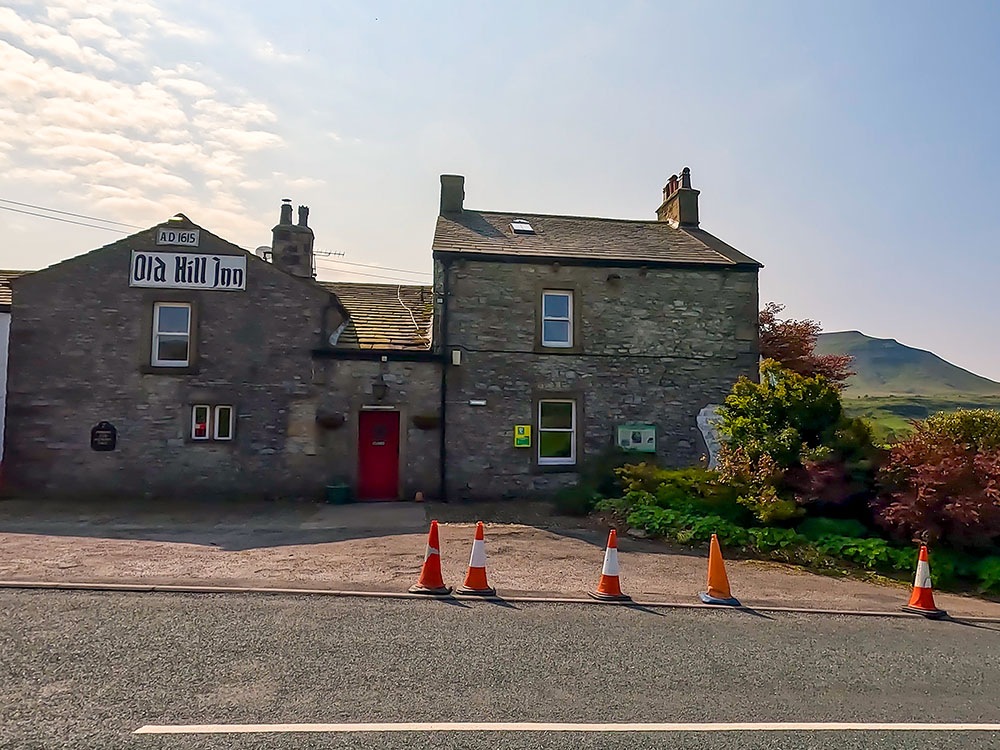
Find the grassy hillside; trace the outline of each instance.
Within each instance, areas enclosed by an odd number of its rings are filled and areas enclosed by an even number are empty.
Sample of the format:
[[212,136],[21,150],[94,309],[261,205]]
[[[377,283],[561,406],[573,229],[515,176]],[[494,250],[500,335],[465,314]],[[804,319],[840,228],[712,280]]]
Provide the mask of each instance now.
[[849,354],[855,358],[851,368],[858,373],[850,378],[845,395],[849,397],[906,395],[935,396],[964,399],[970,397],[1000,395],[1000,384],[952,364],[930,352],[903,345],[893,339],[876,339],[855,331],[822,333],[818,338],[816,350],[818,354]]
[[923,419],[935,413],[953,411],[960,409],[1000,409],[1000,396],[978,396],[974,394],[959,394],[951,397],[935,396],[900,396],[852,398],[848,395],[843,400],[845,412],[852,417],[864,417],[872,424],[876,438],[882,443],[891,443],[909,433],[912,429],[909,421]]

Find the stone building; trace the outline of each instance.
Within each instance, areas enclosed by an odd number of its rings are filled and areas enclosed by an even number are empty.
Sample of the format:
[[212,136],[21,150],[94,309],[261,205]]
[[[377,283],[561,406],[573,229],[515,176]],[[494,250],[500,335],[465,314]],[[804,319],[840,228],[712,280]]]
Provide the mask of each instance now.
[[441,207],[433,241],[434,287],[318,282],[306,207],[293,220],[291,203],[284,201],[266,256],[258,258],[181,216],[86,254],[9,281],[13,291],[4,476],[7,493],[147,497],[208,496],[323,497],[325,486],[346,485],[361,499],[509,497],[545,494],[574,481],[587,462],[619,447],[672,466],[697,462],[706,452],[696,421],[700,409],[721,401],[739,376],[757,373],[757,274],[761,265],[698,227],[698,195],[687,171],[669,181],[655,220],[640,221],[465,209],[463,177],[441,176]]
[[[739,376],[757,377],[758,347],[758,263],[699,227],[698,196],[687,169],[667,183],[655,222],[471,210],[464,207],[464,178],[446,175],[441,177],[441,207],[434,238],[435,289],[439,304],[437,344],[446,355],[445,482],[450,497],[496,497],[550,492],[576,480],[581,466],[617,445],[671,465],[693,464],[707,453],[695,419],[704,406],[720,403]],[[515,447],[515,429],[523,436]]]
[[[97,250],[13,279],[5,481],[6,492],[45,495],[322,497],[325,485],[352,484],[363,498],[386,499],[438,494],[438,424],[440,368],[430,350],[431,290],[374,286],[361,295],[354,285],[322,284],[313,280],[313,239],[303,207],[295,224],[287,201],[273,233],[272,263],[261,259],[201,228],[182,215]],[[359,431],[371,450],[360,451]],[[373,326],[368,318],[377,312],[381,322]]]

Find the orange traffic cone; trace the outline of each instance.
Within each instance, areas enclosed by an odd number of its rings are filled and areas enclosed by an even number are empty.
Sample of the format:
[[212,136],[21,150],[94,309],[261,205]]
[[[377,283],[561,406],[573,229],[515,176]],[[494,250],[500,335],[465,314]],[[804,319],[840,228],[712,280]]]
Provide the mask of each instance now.
[[617,541],[616,530],[612,529],[609,534],[601,578],[596,591],[589,593],[593,598],[606,601],[624,601],[631,600],[629,596],[623,594],[620,587]]
[[448,595],[452,590],[444,584],[441,570],[438,522],[432,519],[429,531],[425,557],[420,576],[416,585],[410,587],[409,592],[414,593],[433,595]]
[[930,573],[927,546],[921,545],[918,560],[914,585],[911,597],[908,604],[903,609],[904,611],[923,615],[929,618],[935,619],[944,617],[948,613],[937,608],[934,603]]
[[488,585],[486,570],[486,557],[484,539],[484,528],[482,522],[478,522],[475,534],[468,571],[463,586],[456,590],[455,594],[485,596],[495,596],[496,591]]
[[736,606],[740,606],[739,601],[732,597],[719,543],[716,534],[712,534],[711,540],[708,573],[708,588],[706,592],[699,593],[699,597],[703,603]]

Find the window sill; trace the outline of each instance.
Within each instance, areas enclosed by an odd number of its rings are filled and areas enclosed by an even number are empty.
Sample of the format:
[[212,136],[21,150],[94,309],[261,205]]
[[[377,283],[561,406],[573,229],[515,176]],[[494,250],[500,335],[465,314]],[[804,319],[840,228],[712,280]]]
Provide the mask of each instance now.
[[183,367],[170,367],[147,365],[140,365],[140,374],[165,375],[181,375],[196,374],[200,371],[197,363]]
[[536,461],[533,467],[533,473],[578,473],[579,469],[578,464],[541,464]]

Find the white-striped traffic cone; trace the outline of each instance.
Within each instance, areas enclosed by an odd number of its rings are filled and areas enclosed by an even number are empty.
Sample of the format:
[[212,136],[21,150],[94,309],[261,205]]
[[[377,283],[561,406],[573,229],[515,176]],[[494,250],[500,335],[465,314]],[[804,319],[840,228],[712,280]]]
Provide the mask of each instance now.
[[594,598],[606,601],[626,601],[631,598],[622,593],[620,585],[617,540],[616,530],[612,529],[609,534],[601,578],[597,590],[589,594]]
[[927,546],[922,544],[919,554],[913,590],[908,604],[903,607],[903,611],[919,614],[929,618],[936,619],[946,616],[946,611],[938,609],[934,603],[928,556]]
[[484,527],[482,522],[478,522],[475,534],[468,571],[463,586],[456,590],[456,594],[484,596],[495,596],[496,591],[488,585],[486,570],[486,556],[484,538]]

